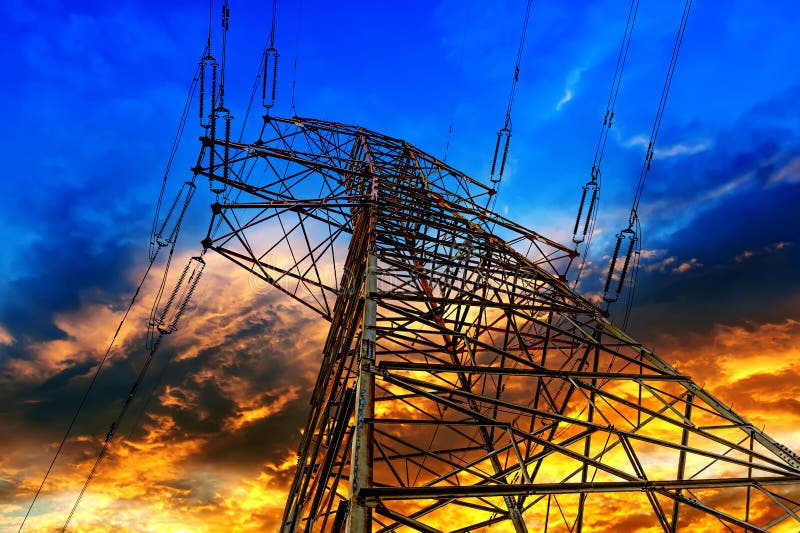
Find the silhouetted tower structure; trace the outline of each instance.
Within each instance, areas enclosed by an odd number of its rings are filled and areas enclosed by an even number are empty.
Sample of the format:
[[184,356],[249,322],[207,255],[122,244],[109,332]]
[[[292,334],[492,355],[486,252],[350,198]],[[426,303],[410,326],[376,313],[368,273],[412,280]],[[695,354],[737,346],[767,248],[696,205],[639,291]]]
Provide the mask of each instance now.
[[800,459],[614,325],[593,304],[568,288],[566,274],[576,252],[484,208],[493,190],[405,142],[358,127],[300,118],[266,118],[259,140],[246,144],[206,137],[196,172],[209,177],[220,194],[205,245],[305,305],[330,323],[284,516],[282,531],[516,531],[625,531],[647,526],[669,532],[681,530],[796,531],[800,522]]

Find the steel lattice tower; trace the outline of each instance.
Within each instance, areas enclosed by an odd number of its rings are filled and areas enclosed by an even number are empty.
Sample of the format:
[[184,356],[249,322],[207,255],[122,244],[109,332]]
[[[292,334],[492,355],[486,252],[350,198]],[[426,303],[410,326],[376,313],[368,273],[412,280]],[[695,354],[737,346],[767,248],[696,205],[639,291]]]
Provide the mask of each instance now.
[[206,248],[211,248],[324,317],[330,324],[282,526],[284,531],[622,531],[624,518],[639,517],[654,530],[797,530],[800,504],[800,459],[615,326],[597,307],[568,288],[565,274],[576,252],[485,209],[492,190],[405,142],[361,128],[309,119],[266,118],[259,141],[243,144],[205,137],[196,173],[208,176],[228,200],[215,204]]

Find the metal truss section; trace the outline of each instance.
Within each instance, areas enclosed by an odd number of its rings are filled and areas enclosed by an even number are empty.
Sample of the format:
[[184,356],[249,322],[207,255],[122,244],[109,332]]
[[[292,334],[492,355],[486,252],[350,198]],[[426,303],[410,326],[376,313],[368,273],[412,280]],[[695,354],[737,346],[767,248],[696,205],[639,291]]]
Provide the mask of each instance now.
[[566,276],[574,251],[485,209],[492,190],[405,142],[357,127],[308,119],[267,118],[259,140],[246,145],[206,138],[196,172],[227,188],[215,206],[206,245],[331,322],[284,518],[284,531],[622,531],[633,523],[669,532],[681,530],[796,531],[800,522],[800,459],[609,322],[595,306],[568,288]]

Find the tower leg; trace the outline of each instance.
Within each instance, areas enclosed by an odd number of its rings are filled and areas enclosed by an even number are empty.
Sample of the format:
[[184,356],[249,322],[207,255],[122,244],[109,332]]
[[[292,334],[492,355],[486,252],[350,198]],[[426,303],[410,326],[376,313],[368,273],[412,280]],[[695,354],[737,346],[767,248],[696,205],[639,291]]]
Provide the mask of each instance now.
[[357,502],[358,490],[371,486],[372,476],[372,426],[365,421],[372,418],[374,413],[374,377],[369,368],[375,361],[376,322],[377,306],[373,296],[377,291],[377,258],[370,250],[367,259],[364,314],[357,379],[354,433],[351,456],[350,493],[350,510],[347,531],[351,533],[365,533],[371,531],[371,509]]

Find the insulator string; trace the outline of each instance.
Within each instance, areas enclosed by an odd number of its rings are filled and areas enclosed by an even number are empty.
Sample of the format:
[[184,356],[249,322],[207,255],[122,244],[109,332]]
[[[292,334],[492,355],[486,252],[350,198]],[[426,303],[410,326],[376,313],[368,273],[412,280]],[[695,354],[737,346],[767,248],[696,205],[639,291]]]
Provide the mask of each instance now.
[[636,232],[639,237],[634,254],[630,289],[626,304],[626,309],[622,326],[623,329],[627,329],[630,319],[632,307],[634,299],[636,286],[639,270],[639,265],[641,257],[641,244],[643,240],[642,231],[638,216],[636,222]]
[[[627,15],[626,23],[619,49],[614,72],[610,86],[607,102],[597,142],[589,179],[582,188],[582,192],[574,227],[572,239],[576,246],[585,242],[581,262],[573,286],[577,288],[587,263],[599,206],[601,186],[601,166],[609,134],[614,122],[616,105],[629,52],[639,6],[639,0],[632,0]],[[588,198],[589,204],[587,209],[586,202]]]
[[61,440],[41,482],[35,493],[33,498],[19,527],[18,532],[21,532],[58,458],[61,453],[88,398],[97,380],[99,375],[107,360],[123,326],[128,317],[153,266],[157,257],[160,248],[156,248],[155,253],[151,258],[145,271],[141,278],[111,339],[108,346],[95,371],[81,399],[64,435]]
[[[191,105],[199,83],[202,83],[201,61],[194,73],[187,95],[184,106],[166,165],[159,193],[152,225],[150,239],[149,257],[152,258],[156,247],[157,229],[166,186],[171,169],[182,139],[188,117],[191,110]],[[202,84],[201,89],[200,102],[202,106]]]
[[223,112],[225,106],[224,101],[224,91],[226,66],[227,44],[227,34],[229,27],[229,21],[230,11],[228,7],[228,1],[225,0],[222,7],[222,18],[221,22],[222,32],[222,45],[221,62],[219,94],[219,109]]
[[[496,202],[496,198],[500,183],[503,177],[507,160],[512,132],[512,124],[511,115],[516,89],[519,79],[520,69],[533,0],[528,0],[527,2],[515,64],[514,72],[509,95],[503,127],[497,133],[497,139],[493,156],[490,174],[490,180],[492,187],[487,205],[491,210]],[[503,151],[501,157],[500,152],[501,146]],[[500,163],[498,168],[498,158]]]
[[[89,397],[127,319],[140,294],[142,288],[150,274],[162,248],[169,247],[167,269],[179,234],[181,223],[193,195],[194,185],[188,182],[191,186],[188,193],[184,193],[186,184],[182,186],[172,203],[160,227],[159,220],[164,198],[167,180],[183,136],[194,95],[200,82],[200,66],[199,64],[192,78],[165,169],[159,193],[151,230],[148,264],[104,353],[84,393],[40,483],[18,529],[21,532],[57,461]],[[171,230],[167,233],[168,225],[178,205],[182,205],[179,214]],[[179,204],[180,198],[186,194],[183,204]]]
[[278,60],[279,55],[275,45],[275,37],[277,13],[277,0],[273,0],[271,30],[269,36],[269,46],[265,49],[263,57],[262,90],[262,106],[266,109],[268,114],[270,109],[275,105],[277,88]]
[[[640,234],[641,228],[638,211],[645,185],[651,166],[655,151],[655,145],[664,115],[669,92],[671,87],[693,0],[685,0],[684,6],[659,100],[646,151],[637,183],[629,214],[627,227],[618,234],[618,245],[620,236],[627,235],[631,240],[615,294],[610,294],[607,288],[604,292],[604,299],[609,306],[618,299],[625,283],[629,268],[632,273],[624,321],[627,325],[629,318],[638,270],[640,252],[642,244]],[[615,261],[612,256],[606,287],[615,270]]]
[[[118,415],[111,425],[107,433],[100,451],[71,509],[61,530],[62,533],[66,531],[101,463],[106,456],[114,438],[115,434],[121,425],[155,357],[164,335],[169,334],[177,330],[177,324],[191,300],[204,269],[205,263],[201,256],[191,258],[179,279],[171,296],[161,315],[163,325],[159,327],[160,334],[156,339],[149,352],[128,394]],[[171,312],[174,305],[175,310]]]

